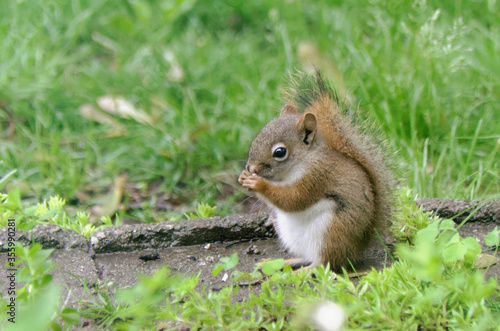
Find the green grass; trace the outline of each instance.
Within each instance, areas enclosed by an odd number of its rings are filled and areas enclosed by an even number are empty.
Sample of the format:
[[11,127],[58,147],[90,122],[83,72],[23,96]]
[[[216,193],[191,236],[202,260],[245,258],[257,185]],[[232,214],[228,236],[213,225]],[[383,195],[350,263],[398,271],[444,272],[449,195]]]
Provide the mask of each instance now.
[[[138,283],[131,288],[118,289],[102,280],[92,287],[82,278],[84,295],[74,297],[78,302],[78,307],[67,307],[67,301],[61,300],[58,287],[49,272],[55,267],[48,258],[52,250],[42,250],[40,243],[27,246],[10,242],[8,247],[15,252],[16,279],[20,284],[16,291],[16,324],[10,323],[5,310],[11,294],[0,296],[0,302],[4,309],[0,317],[1,330],[69,330],[87,325],[105,330],[182,330],[186,329],[217,330],[313,330],[320,329],[311,317],[321,304],[328,308],[335,303],[343,316],[345,330],[498,330],[500,315],[499,289],[497,280],[492,277],[486,278],[484,269],[489,267],[497,257],[500,231],[496,228],[484,237],[484,242],[495,249],[492,254],[482,253],[481,246],[474,237],[461,238],[457,225],[450,219],[440,219],[418,209],[409,193],[402,191],[398,201],[399,214],[391,232],[400,239],[395,245],[394,259],[391,253],[392,265],[381,270],[373,270],[354,282],[347,273],[335,274],[322,266],[309,271],[293,272],[283,259],[263,262],[251,272],[238,271],[238,254],[220,258],[221,262],[215,265],[212,275],[217,277],[223,269],[231,276],[220,290],[210,290],[200,282],[199,276],[176,274],[166,267],[160,267],[153,275],[139,276]],[[39,204],[34,218],[29,208],[19,207],[19,199],[10,194],[0,196],[0,214],[7,214],[24,225],[29,225],[40,212],[53,215],[39,218],[65,218],[59,213],[62,201],[53,199],[47,205]],[[249,294],[235,297],[242,286],[249,288]],[[340,314],[329,310],[321,315]],[[333,330],[330,325],[323,330]]]
[[[94,204],[76,199],[77,192],[93,187],[95,195],[108,188],[116,177],[125,172],[131,183],[143,188],[155,180],[161,182],[154,192],[144,193],[146,200],[164,193],[178,198],[192,210],[200,201],[219,206],[218,213],[238,212],[241,193],[227,187],[237,187],[235,179],[244,164],[249,144],[260,128],[277,114],[281,101],[280,87],[287,86],[288,72],[307,70],[307,61],[320,57],[318,64],[353,108],[382,128],[399,153],[396,163],[398,177],[418,195],[427,197],[480,198],[499,196],[500,68],[498,56],[500,42],[499,5],[493,1],[425,1],[405,2],[381,1],[344,3],[288,1],[239,3],[228,1],[211,2],[193,1],[46,1],[8,1],[0,11],[0,98],[3,138],[0,147],[0,173],[18,169],[11,187],[21,186],[24,199],[39,200],[58,193],[72,204]],[[154,119],[153,126],[115,116],[115,125],[102,124],[81,116],[78,110],[81,105],[94,104],[103,95],[121,96]],[[7,112],[12,115],[16,130],[9,140]],[[127,133],[114,137],[108,135],[120,125]],[[314,55],[298,56],[304,44]],[[172,75],[172,70],[180,70],[184,75]]]

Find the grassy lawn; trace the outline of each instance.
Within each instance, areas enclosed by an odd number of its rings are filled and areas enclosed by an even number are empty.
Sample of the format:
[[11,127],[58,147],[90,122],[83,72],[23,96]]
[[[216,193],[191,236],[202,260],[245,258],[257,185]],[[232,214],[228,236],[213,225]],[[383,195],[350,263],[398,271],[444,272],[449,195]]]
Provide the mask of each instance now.
[[[82,1],[10,1],[1,8],[0,96],[2,132],[0,173],[18,169],[9,187],[20,186],[24,199],[38,200],[57,194],[79,208],[100,203],[120,175],[127,174],[126,192],[139,192],[129,202],[128,211],[137,219],[150,222],[158,198],[167,202],[166,215],[181,215],[201,202],[219,206],[218,213],[238,212],[243,194],[234,181],[244,165],[249,144],[260,128],[277,114],[290,72],[311,70],[310,62],[318,65],[337,88],[342,99],[364,117],[370,117],[382,128],[398,152],[396,167],[401,182],[422,197],[477,198],[491,197],[499,193],[499,131],[500,83],[498,5],[491,1],[465,3],[445,1],[343,3],[288,1],[217,2],[187,1]],[[99,108],[101,97],[122,98],[133,112],[131,116],[106,113],[107,121],[83,112],[82,107]]]
[[[22,205],[29,205],[59,194],[71,215],[84,210],[98,216],[118,214],[134,221],[150,222],[196,216],[188,212],[206,210],[220,215],[241,212],[245,193],[235,182],[245,163],[249,145],[260,128],[278,113],[291,74],[311,71],[316,64],[336,88],[341,100],[362,117],[371,119],[398,151],[394,157],[395,171],[402,186],[410,187],[411,196],[474,199],[498,199],[500,195],[500,6],[495,0],[473,1],[418,0],[412,1],[254,1],[139,0],[119,1],[97,0],[4,1],[0,9],[0,179],[0,188],[5,193],[19,189]],[[366,281],[374,300],[355,303],[362,289],[349,285],[325,285],[329,274],[318,275],[317,291],[326,291],[334,296],[349,286],[353,295],[340,300],[351,305],[350,315],[363,316],[361,324],[351,323],[350,328],[369,328],[370,321],[399,314],[379,306],[386,285],[393,290],[393,302],[408,303],[402,293],[428,291],[429,298],[412,306],[428,313],[416,321],[377,325],[381,328],[414,327],[432,328],[439,324],[424,324],[427,319],[464,326],[492,325],[490,316],[475,316],[489,309],[498,313],[499,302],[484,304],[493,292],[498,295],[498,288],[468,273],[452,277],[455,270],[471,270],[478,248],[466,240],[452,242],[471,254],[458,264],[447,243],[432,254],[445,254],[444,277],[408,269],[404,263],[414,263],[415,254],[431,254],[422,247],[431,243],[428,233],[414,249],[401,250],[402,265]],[[145,280],[136,291],[140,296],[167,286],[176,295],[174,303],[190,302],[185,295],[191,295],[193,306],[201,299],[194,290],[195,279],[183,279],[184,289],[174,286],[170,277],[163,280]],[[168,315],[146,316],[131,291],[123,306],[109,302],[112,318],[137,321],[137,328],[153,328],[145,318],[164,320]],[[303,284],[290,296],[310,295],[301,276],[292,275],[286,284],[272,278],[268,290],[292,284]],[[431,302],[445,299],[463,311],[452,317],[428,308]],[[446,297],[453,282],[467,285],[468,298]],[[230,292],[203,302],[202,307],[210,312],[218,299],[230,306]],[[268,301],[249,301],[247,313],[278,300],[271,290]],[[413,289],[398,282],[404,272],[418,284]],[[290,307],[280,307],[279,317],[284,324]],[[79,213],[79,230],[87,225],[87,216]],[[361,314],[374,305],[381,309],[370,316]],[[242,314],[241,305],[234,311],[226,311],[227,317]],[[280,327],[272,314],[268,321],[271,329]],[[433,238],[450,229],[434,228]],[[58,296],[47,292],[36,300]],[[63,316],[71,320],[73,312],[69,310]],[[436,264],[421,267],[430,272]],[[430,290],[433,283],[442,289]],[[485,292],[473,297],[482,287]],[[175,309],[168,314],[182,314]]]

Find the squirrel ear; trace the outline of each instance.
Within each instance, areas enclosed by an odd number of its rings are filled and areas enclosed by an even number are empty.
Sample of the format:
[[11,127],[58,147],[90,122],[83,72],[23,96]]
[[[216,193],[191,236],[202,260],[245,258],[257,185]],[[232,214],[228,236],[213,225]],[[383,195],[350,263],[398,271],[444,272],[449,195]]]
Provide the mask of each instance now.
[[297,107],[290,103],[288,103],[284,105],[280,112],[280,115],[289,114],[296,114],[297,112]]
[[304,136],[303,138],[303,142],[308,145],[311,144],[314,138],[316,132],[317,122],[316,116],[312,113],[304,113],[295,124],[296,128],[299,132],[302,132]]

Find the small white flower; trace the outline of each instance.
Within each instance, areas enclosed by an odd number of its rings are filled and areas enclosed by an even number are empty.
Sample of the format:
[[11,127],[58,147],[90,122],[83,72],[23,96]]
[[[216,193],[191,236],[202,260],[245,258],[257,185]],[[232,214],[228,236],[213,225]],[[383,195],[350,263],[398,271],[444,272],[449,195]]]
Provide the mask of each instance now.
[[339,331],[341,330],[345,320],[345,313],[342,307],[335,303],[329,301],[325,301],[316,305],[311,311],[311,317],[313,322],[317,328],[321,331]]

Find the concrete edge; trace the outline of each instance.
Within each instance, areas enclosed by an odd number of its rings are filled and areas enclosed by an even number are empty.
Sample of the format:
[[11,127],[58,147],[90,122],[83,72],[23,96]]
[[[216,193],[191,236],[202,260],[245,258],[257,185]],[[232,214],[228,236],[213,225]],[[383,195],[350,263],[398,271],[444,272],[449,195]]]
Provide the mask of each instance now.
[[421,198],[416,200],[416,204],[425,212],[432,212],[441,218],[452,219],[458,224],[467,219],[467,222],[500,223],[500,201],[496,200],[492,201],[470,200],[460,200],[433,198]]
[[[24,245],[29,245],[33,242],[40,243],[44,249],[79,250],[93,254],[120,252],[149,249],[161,249],[169,247],[184,246],[239,240],[268,238],[274,235],[273,227],[268,214],[258,213],[260,214],[232,215],[224,217],[214,217],[203,219],[196,219],[145,224],[125,225],[118,227],[108,227],[94,232],[89,239],[71,230],[65,229],[53,224],[45,225],[36,225],[29,231],[16,231],[12,238]],[[9,240],[8,227],[0,227],[0,252],[7,252],[4,246]]]
[[125,225],[118,228],[110,227],[94,232],[90,238],[90,248],[96,253],[105,253],[121,251],[130,251],[142,249],[157,249],[178,246],[188,246],[209,243],[249,239],[268,238],[273,236],[272,225],[267,214],[249,214],[247,215],[231,215],[224,217],[215,217],[203,219],[196,219],[145,224]]
[[[70,230],[63,229],[56,225],[38,225],[26,232],[17,230],[13,237],[25,246],[35,242],[40,243],[44,249],[50,249],[79,250],[94,254],[131,251],[149,249],[160,249],[169,247],[197,245],[209,243],[268,238],[275,236],[269,214],[261,213],[241,215],[231,215],[224,217],[217,217],[144,224],[126,225],[119,227],[109,227],[94,232],[89,239]],[[416,200],[416,204],[422,207],[423,211],[434,212],[440,217],[453,219],[457,222],[461,222],[468,217],[468,222],[491,222],[500,223],[500,201],[483,202],[479,201],[422,198]],[[0,252],[7,252],[4,246],[8,241],[7,227],[0,227]]]

